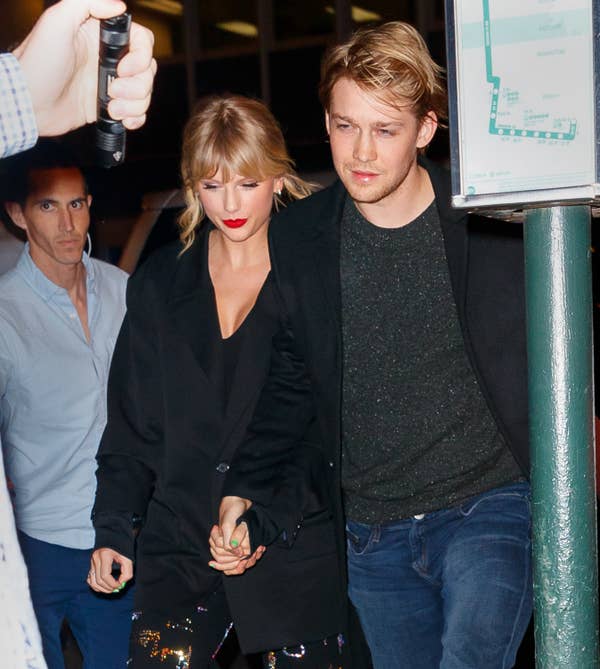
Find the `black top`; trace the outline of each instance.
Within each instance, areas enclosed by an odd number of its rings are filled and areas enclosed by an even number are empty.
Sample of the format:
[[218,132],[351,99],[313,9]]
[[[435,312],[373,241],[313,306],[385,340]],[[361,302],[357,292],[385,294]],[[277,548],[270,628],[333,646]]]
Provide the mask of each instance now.
[[[224,406],[227,406],[235,372],[237,366],[244,330],[242,324],[232,335],[221,340],[222,345],[223,367],[223,396]],[[252,312],[246,317],[249,318]]]
[[248,333],[251,323],[257,319],[256,328],[260,331],[270,332],[275,324],[271,322],[271,327],[264,327],[270,324],[259,322],[271,319],[274,312],[274,301],[273,290],[269,273],[259,291],[255,303],[243,321],[230,336],[221,338],[221,349],[223,373],[223,396],[224,408],[228,405],[238,363],[244,340]]
[[492,417],[467,358],[451,288],[437,208],[433,203],[416,219],[405,226],[389,229],[375,226],[365,219],[348,197],[342,218],[340,263],[342,298],[342,326],[344,365],[342,401],[342,479],[347,517],[360,523],[379,524],[454,506],[463,500],[520,478],[520,471]]

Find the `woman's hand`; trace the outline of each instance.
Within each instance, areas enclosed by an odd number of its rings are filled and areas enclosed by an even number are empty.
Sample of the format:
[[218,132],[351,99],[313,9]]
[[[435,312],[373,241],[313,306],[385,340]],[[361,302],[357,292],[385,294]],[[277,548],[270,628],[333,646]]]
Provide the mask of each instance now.
[[220,571],[225,575],[239,575],[243,573],[249,568],[253,567],[266,550],[264,546],[260,546],[251,554],[250,540],[246,523],[242,522],[237,526],[233,542],[237,545],[233,546],[227,545],[222,531],[219,526],[213,526],[209,538],[210,550],[214,560],[208,563],[214,569]]
[[[99,548],[94,551],[91,557],[91,564],[87,579],[87,583],[94,591],[107,594],[119,592],[133,576],[133,561],[114,550],[109,548]],[[112,576],[115,562],[120,568],[120,574],[118,580]]]

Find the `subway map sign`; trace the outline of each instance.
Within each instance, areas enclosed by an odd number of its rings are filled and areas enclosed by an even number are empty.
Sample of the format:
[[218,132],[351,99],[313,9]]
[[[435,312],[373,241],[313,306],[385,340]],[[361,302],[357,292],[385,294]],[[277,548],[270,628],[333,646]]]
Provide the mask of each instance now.
[[447,2],[448,38],[448,68],[453,178],[453,204],[460,207],[497,206],[594,199],[597,185],[595,126],[596,122],[594,50],[594,0],[454,0]]

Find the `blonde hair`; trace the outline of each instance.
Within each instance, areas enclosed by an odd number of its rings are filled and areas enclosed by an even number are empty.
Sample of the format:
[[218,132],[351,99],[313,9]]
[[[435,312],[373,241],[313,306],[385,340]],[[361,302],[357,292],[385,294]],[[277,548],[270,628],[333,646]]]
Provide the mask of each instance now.
[[396,21],[358,31],[345,43],[334,47],[326,53],[321,66],[321,79],[319,87],[319,95],[326,112],[330,109],[333,86],[341,79],[346,78],[352,80],[362,89],[374,94],[384,102],[398,108],[410,108],[421,121],[430,112],[434,112],[441,123],[447,118],[446,95],[443,79],[443,69],[434,62],[420,33],[411,24]]
[[[236,175],[263,180],[269,178],[282,178],[286,199],[298,199],[309,195],[313,189],[312,185],[299,178],[294,169],[294,164],[288,153],[280,127],[270,111],[262,102],[242,96],[229,94],[204,98],[199,102],[184,128],[181,170],[186,207],[178,219],[183,254],[193,244],[197,229],[205,215],[197,193],[198,181],[203,178],[212,178],[221,168],[222,178],[226,181]],[[274,194],[274,204],[276,209],[285,201],[280,194]]]

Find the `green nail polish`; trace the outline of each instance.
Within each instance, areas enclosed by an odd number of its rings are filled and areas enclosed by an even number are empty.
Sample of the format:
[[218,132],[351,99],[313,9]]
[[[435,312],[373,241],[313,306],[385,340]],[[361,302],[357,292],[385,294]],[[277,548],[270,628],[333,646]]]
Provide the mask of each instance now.
[[119,587],[118,589],[121,590],[123,590],[125,587],[127,583],[128,582],[123,582]]
[[240,543],[236,540],[231,540],[231,543],[232,547],[237,548],[239,544]]
[[213,562],[209,562],[208,564],[210,568],[216,569],[215,563]]
[[115,588],[114,590],[113,588],[112,594],[118,593],[120,590],[120,588]]

